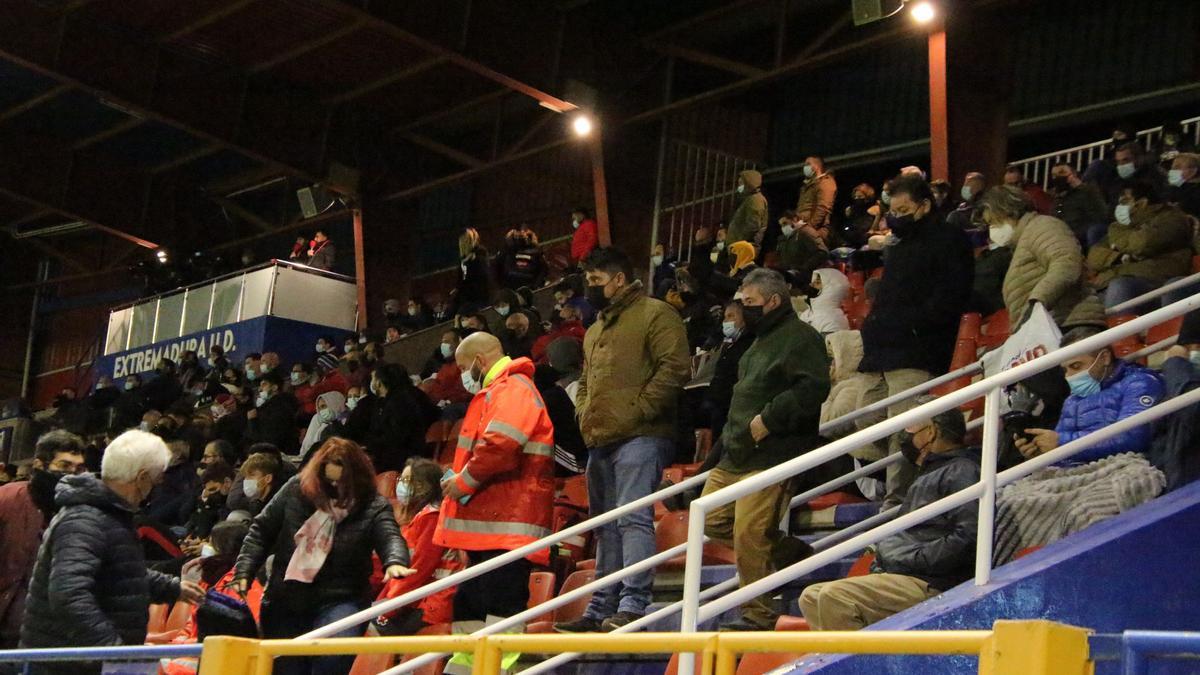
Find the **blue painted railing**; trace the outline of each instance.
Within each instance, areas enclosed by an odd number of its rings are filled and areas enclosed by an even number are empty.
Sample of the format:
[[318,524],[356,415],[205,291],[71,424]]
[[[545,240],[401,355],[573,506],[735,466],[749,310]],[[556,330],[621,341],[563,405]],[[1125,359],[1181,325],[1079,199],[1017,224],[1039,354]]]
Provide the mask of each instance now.
[[165,658],[199,657],[202,651],[202,644],[177,644],[171,645],[59,648],[0,650],[0,663],[28,664],[38,662],[117,662],[154,661]]

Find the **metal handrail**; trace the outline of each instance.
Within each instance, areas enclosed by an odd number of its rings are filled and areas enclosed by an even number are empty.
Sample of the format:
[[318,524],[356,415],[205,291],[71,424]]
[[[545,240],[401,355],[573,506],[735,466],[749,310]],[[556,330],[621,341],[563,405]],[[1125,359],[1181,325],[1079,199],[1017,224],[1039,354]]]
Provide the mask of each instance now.
[[1200,283],[1200,271],[1178,279],[1126,301],[1105,310],[1108,316],[1118,315],[1122,312],[1135,308],[1151,300],[1165,295],[1172,292],[1195,284]]
[[[991,507],[997,483],[996,458],[1000,426],[999,395],[1003,388],[1067,361],[1108,346],[1120,338],[1130,336],[1200,307],[1200,294],[1197,294],[979,381],[914,408],[693,501],[690,506],[681,631],[694,633],[702,616],[699,598],[702,546],[697,538],[703,534],[707,514],[715,509],[790,478],[858,448],[985,395],[983,456],[980,483],[833,547],[704,606],[704,617],[735,606],[775,587],[781,582],[813,569],[861,546],[979,498],[981,503],[976,558],[976,584],[985,584],[990,578],[992,535],[994,513]],[[1153,420],[1200,399],[1200,389],[1166,402],[1026,462],[1001,474],[1006,482],[1071,455],[1125,429]],[[695,666],[691,656],[681,655],[680,669],[685,673]]]
[[1150,671],[1147,661],[1151,657],[1196,659],[1200,652],[1200,632],[1168,631],[1153,631],[1129,630],[1121,634],[1123,670],[1124,675],[1144,675]]
[[100,647],[36,648],[0,650],[0,663],[123,661],[157,660],[163,658],[198,657],[202,651],[202,645],[197,643],[190,644],[158,645],[143,645]]

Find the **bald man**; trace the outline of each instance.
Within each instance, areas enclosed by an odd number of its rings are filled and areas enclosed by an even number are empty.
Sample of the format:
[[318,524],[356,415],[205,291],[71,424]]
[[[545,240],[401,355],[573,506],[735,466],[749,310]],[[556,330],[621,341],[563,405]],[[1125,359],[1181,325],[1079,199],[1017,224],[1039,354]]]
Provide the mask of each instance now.
[[[554,430],[543,401],[533,382],[534,366],[530,359],[507,357],[498,338],[487,333],[473,333],[460,343],[454,355],[462,374],[464,388],[473,394],[461,426],[452,474],[442,483],[444,499],[434,540],[438,545],[465,551],[473,566],[551,534],[552,530],[554,479]],[[472,632],[491,622],[524,610],[528,601],[528,582],[532,563],[548,565],[550,551],[544,550],[463,583],[454,596],[454,632]]]

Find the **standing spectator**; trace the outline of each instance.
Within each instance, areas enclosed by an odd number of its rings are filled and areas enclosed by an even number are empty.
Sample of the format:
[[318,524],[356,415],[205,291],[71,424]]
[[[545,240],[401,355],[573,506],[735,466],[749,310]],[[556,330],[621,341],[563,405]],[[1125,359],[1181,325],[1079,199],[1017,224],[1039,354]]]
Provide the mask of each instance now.
[[1200,218],[1200,155],[1192,153],[1179,153],[1172,162],[1168,177],[1169,188],[1167,192],[1167,202],[1177,206],[1188,215],[1194,218]]
[[954,210],[946,218],[947,223],[953,227],[964,231],[976,228],[975,214],[978,203],[986,188],[986,179],[983,173],[973,171],[966,174],[960,192],[962,199]]
[[180,360],[179,372],[177,376],[181,387],[185,390],[189,390],[202,381],[205,373],[204,369],[199,363],[196,352],[192,350],[188,350],[181,353]]
[[311,267],[326,271],[332,271],[335,263],[336,248],[323,229],[319,229],[315,233],[307,254],[307,264]]
[[[411,567],[415,574],[389,581],[380,592],[377,602],[395,598],[461,570],[462,566],[458,559],[458,551],[438,545],[433,541],[443,497],[441,486],[443,468],[429,459],[410,458],[396,483],[397,519],[401,527],[401,533],[411,550]],[[385,636],[414,635],[427,626],[453,622],[453,600],[456,590],[452,587],[421,599],[415,603],[380,617],[371,624],[375,632]]]
[[0,540],[5,544],[0,549],[0,649],[15,649],[18,645],[27,592],[44,529],[57,510],[55,503],[55,489],[64,477],[85,471],[83,439],[74,434],[59,429],[43,435],[37,440],[29,480],[9,483],[0,487]]
[[288,260],[297,263],[306,263],[308,258],[307,253],[309,247],[308,243],[303,236],[297,236],[293,244],[293,246],[288,256]]
[[854,248],[861,248],[867,244],[868,232],[873,229],[880,216],[875,189],[866,182],[853,187],[851,203],[845,208],[841,238],[844,245]]
[[246,413],[247,423],[245,438],[248,443],[270,443],[287,455],[298,455],[299,441],[295,420],[297,405],[296,400],[292,395],[282,391],[281,381],[277,373],[273,372],[262,376],[259,384],[255,407]]
[[802,184],[796,209],[796,216],[800,222],[808,226],[823,242],[828,243],[830,239],[830,218],[837,195],[837,186],[834,177],[826,171],[823,158],[816,156],[808,156],[803,166],[804,180]]
[[1015,187],[1005,186],[990,189],[982,199],[983,217],[994,243],[1012,248],[1011,260],[1002,285],[1004,304],[1008,311],[1010,332],[1016,332],[1024,323],[1034,303],[1041,303],[1060,327],[1067,329],[1082,325],[1105,326],[1104,308],[1085,282],[1083,255],[1078,242],[1064,222],[1056,218],[1035,213],[1026,194]]
[[[889,226],[899,241],[888,249],[887,260],[871,309],[861,328],[865,352],[860,371],[874,375],[874,382],[863,402],[869,404],[906,390],[946,371],[950,362],[961,317],[969,301],[973,274],[973,257],[969,244],[961,230],[952,229],[932,214],[932,197],[927,184],[918,177],[910,175],[892,179]],[[888,506],[899,503],[912,479],[912,468],[896,462],[888,467]],[[910,399],[888,407],[887,416],[897,415],[915,406]],[[899,451],[898,441],[893,438],[888,447],[888,453]]]
[[[261,611],[262,636],[269,639],[289,639],[350,615],[367,607],[373,550],[382,562],[385,581],[411,575],[409,553],[387,500],[375,492],[375,473],[369,459],[358,444],[344,439],[331,439],[318,451],[299,476],[289,481],[254,520],[235,564],[235,582],[244,595],[269,555],[275,555]],[[285,674],[300,673],[329,674],[349,672],[354,656],[336,656],[311,659],[279,659],[274,670]],[[351,628],[331,637],[361,636],[361,629]]]
[[[1003,284],[1013,257],[1014,243],[1012,239],[1014,232],[1009,228],[1002,226],[996,230],[994,239],[989,231],[989,246],[979,253],[975,261],[972,293],[968,309],[986,317],[1005,307],[1003,292]],[[1021,204],[1027,204],[1027,197],[1021,192]]]
[[415,387],[403,366],[396,364],[382,364],[373,374],[370,388],[372,393],[379,398],[379,403],[375,406],[366,435],[366,449],[379,471],[402,470],[409,457],[418,456],[424,452],[424,439],[429,426],[440,417],[439,411],[426,394]]
[[[465,551],[472,567],[552,533],[554,486],[554,431],[544,403],[533,383],[534,366],[530,360],[505,357],[500,342],[494,336],[479,333],[466,337],[459,346],[454,359],[464,374],[464,386],[475,394],[467,410],[456,448],[452,475],[441,482],[444,499],[433,541],[440,546]],[[527,609],[531,564],[549,565],[548,549],[461,583],[454,597],[454,631],[469,633],[483,627],[488,617],[507,617]]]
[[[37,555],[21,629],[20,648],[94,647],[144,644],[150,602],[198,602],[203,594],[197,585],[147,569],[134,525],[134,514],[153,489],[169,463],[169,452],[161,439],[149,433],[133,430],[121,434],[105,449],[100,476],[87,473],[64,477],[56,492],[55,503],[60,510]],[[58,666],[35,664],[29,670],[34,673],[100,673],[100,664]]]
[[[970,502],[878,542],[871,574],[807,586],[800,599],[801,611],[813,630],[857,630],[888,617],[958,585],[973,575],[978,506]],[[904,498],[898,516],[905,515],[977,483],[981,472],[978,450],[964,447],[965,424],[959,410],[950,410],[907,433],[906,455],[920,470]]]
[[796,271],[801,279],[808,279],[817,268],[828,263],[829,257],[825,242],[828,237],[828,228],[822,228],[825,232],[824,237],[815,229],[808,225],[796,211],[784,211],[779,220],[781,230],[780,237],[776,242],[779,269],[786,271]]
[[1089,247],[1101,239],[1106,231],[1110,218],[1110,213],[1103,196],[1095,185],[1083,182],[1071,165],[1064,162],[1052,168],[1050,181],[1051,191],[1055,197],[1055,215],[1067,224],[1083,247]]
[[454,297],[460,306],[460,311],[467,311],[463,307],[476,309],[486,305],[490,297],[490,285],[488,267],[488,252],[480,241],[479,233],[474,228],[467,228],[459,238],[459,275]]
[[[739,379],[734,386],[728,418],[716,452],[722,457],[706,481],[703,494],[715,492],[822,445],[818,430],[820,407],[828,395],[830,366],[823,341],[817,332],[798,319],[789,302],[789,286],[777,271],[755,270],[742,284],[744,317],[756,338],[739,362]],[[734,546],[739,582],[744,587],[772,573],[771,546],[781,538],[777,528],[792,494],[782,482],[709,512],[704,532],[713,539]],[[734,630],[772,630],[778,613],[769,594],[744,605],[741,618],[722,627]]]
[[1003,185],[1019,188],[1027,194],[1033,207],[1039,214],[1048,215],[1054,213],[1054,200],[1039,185],[1027,181],[1021,168],[1014,165],[1007,167],[1003,177]]
[[816,329],[822,335],[849,328],[848,319],[840,306],[850,291],[850,283],[846,276],[835,268],[822,268],[814,271],[811,275],[810,286],[815,293],[809,300],[809,307],[799,315],[800,320]]
[[729,221],[726,240],[728,246],[744,241],[760,246],[767,226],[768,208],[766,197],[761,193],[762,179],[761,173],[752,169],[741,171],[737,179],[736,190],[737,206]]
[[547,266],[535,234],[530,230],[510,230],[505,236],[505,245],[498,262],[498,274],[501,285],[510,290],[525,286],[538,288],[543,285],[547,272]]
[[163,358],[159,360],[155,372],[155,377],[143,386],[141,394],[148,409],[164,412],[183,396],[183,389],[178,381],[176,364],[171,359]]
[[1152,185],[1142,182],[1133,182],[1124,188],[1115,212],[1116,221],[1109,226],[1108,234],[1088,251],[1087,264],[1097,288],[1103,290],[1105,307],[1112,307],[1159,287],[1172,278],[1184,276],[1191,272],[1193,228],[1190,220],[1179,208],[1163,203],[1159,193]]
[[[656,488],[664,465],[673,455],[677,401],[691,374],[685,329],[677,313],[669,305],[646,296],[641,283],[634,279],[631,260],[616,248],[597,250],[585,263],[588,302],[599,310],[598,318],[586,334],[584,346],[585,362],[576,401],[581,431],[590,452],[587,472],[590,509],[595,516],[647,496]],[[642,616],[651,600],[653,571],[625,578],[621,585],[597,591],[581,619],[556,626],[560,631],[581,632],[616,629]],[[652,508],[648,507],[597,528],[597,574],[598,578],[653,555],[655,548]]]
[[595,220],[591,218],[587,210],[583,207],[576,207],[572,213],[572,226],[574,230],[570,248],[571,264],[577,267],[584,261],[599,244],[598,233],[598,226]]
[[407,332],[415,332],[431,326],[431,318],[427,307],[425,307],[423,302],[410,298],[407,304],[404,315],[398,317],[398,325]]

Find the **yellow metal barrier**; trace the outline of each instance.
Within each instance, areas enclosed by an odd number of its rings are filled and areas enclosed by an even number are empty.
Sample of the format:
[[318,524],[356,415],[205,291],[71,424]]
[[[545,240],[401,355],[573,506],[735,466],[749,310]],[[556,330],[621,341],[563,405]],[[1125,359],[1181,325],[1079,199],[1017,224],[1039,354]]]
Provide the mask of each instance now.
[[735,675],[738,654],[753,652],[979,655],[979,675],[1091,675],[1094,667],[1088,658],[1087,630],[1047,621],[998,621],[990,631],[888,631],[822,632],[586,634],[501,634],[475,638],[468,635],[455,636],[352,638],[310,640],[254,640],[216,636],[205,640],[199,675],[271,675],[274,657],[380,653],[407,654],[434,652],[473,652],[475,675],[498,675],[502,653],[513,652],[538,654],[571,652],[617,654],[659,654],[686,652],[701,653],[701,674]]

